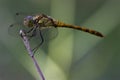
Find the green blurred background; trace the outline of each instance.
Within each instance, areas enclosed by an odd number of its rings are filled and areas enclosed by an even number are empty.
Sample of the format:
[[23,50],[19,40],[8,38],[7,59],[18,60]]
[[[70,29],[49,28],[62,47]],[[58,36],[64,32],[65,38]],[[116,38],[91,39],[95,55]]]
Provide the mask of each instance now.
[[16,12],[35,13],[44,13],[53,17],[58,20],[63,21],[67,23],[74,24],[97,30],[97,31],[102,32],[105,36],[104,38],[100,38],[77,30],[68,29],[64,28],[65,29],[61,28],[58,29],[59,33],[57,37],[49,42],[45,43],[43,49],[41,48],[38,50],[35,56],[37,60],[46,79],[47,80],[120,80],[120,53],[119,55],[120,49],[120,40],[119,42],[120,36],[119,37],[120,31],[120,0],[0,0],[0,80],[39,80],[39,76],[30,57],[29,57],[22,41],[21,38],[15,38],[8,34],[8,29],[9,25],[15,22],[16,22],[14,18]]

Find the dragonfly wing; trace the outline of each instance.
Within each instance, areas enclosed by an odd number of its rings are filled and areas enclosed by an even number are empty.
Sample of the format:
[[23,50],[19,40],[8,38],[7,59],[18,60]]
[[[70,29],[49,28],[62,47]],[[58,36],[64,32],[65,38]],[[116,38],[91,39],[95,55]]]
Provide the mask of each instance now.
[[54,27],[47,27],[49,28],[42,29],[41,32],[43,35],[43,39],[44,37],[45,41],[48,41],[53,39],[57,37],[58,33],[58,29]]
[[39,49],[39,47],[44,50],[47,51],[44,49],[47,49],[47,46],[50,40],[54,39],[58,34],[58,32],[57,28],[51,27],[49,28],[45,28],[41,30],[39,29],[36,30],[36,35],[31,38],[33,39],[30,39],[30,42],[32,46],[32,48],[34,51],[38,51],[36,50]]
[[20,23],[13,23],[15,24],[11,24],[8,28],[8,34],[14,37],[20,37],[19,32],[21,29],[27,32],[27,31],[30,29],[26,27]]

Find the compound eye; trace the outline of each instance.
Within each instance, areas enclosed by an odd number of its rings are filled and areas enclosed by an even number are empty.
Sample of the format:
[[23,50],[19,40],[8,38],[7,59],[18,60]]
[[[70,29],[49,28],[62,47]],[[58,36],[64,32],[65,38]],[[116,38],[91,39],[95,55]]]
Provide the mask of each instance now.
[[33,18],[32,16],[26,16],[28,17],[24,18],[24,25],[29,27],[33,27],[34,23]]
[[24,25],[26,26],[30,26],[28,27],[32,26],[33,17],[32,16],[28,16],[24,18]]
[[33,20],[33,16],[27,16],[26,19],[31,20]]

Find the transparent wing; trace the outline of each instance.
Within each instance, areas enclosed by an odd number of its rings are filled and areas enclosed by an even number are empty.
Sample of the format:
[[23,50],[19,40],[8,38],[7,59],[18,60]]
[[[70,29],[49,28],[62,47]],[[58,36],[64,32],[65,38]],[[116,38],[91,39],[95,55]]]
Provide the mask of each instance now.
[[11,24],[8,28],[8,34],[15,37],[19,37],[19,33],[20,29],[27,31],[26,32],[30,29],[28,28],[23,25],[18,23],[13,23],[15,24]]
[[41,42],[46,43],[47,43],[51,40],[55,38],[58,34],[58,32],[57,28],[52,27],[50,28],[46,28],[41,30],[37,29],[35,35],[36,36],[34,36],[30,39],[31,43],[40,44]]
[[51,40],[57,37],[58,33],[58,29],[54,27],[49,27],[51,28],[46,28],[42,30],[41,31],[45,40],[46,41]]
[[[51,27],[52,28],[47,28],[40,30],[38,29],[34,32],[36,32],[34,36],[30,39],[30,44],[32,45],[32,49],[34,49],[34,53],[40,46],[42,49],[46,49],[47,46],[45,46],[48,44],[50,40],[55,38],[58,34],[58,32],[57,28]],[[43,44],[47,44],[45,45]]]
[[14,36],[14,37],[18,37],[19,35],[19,33],[20,29],[27,30],[27,26],[26,28],[23,24],[24,18],[27,14],[20,12],[22,13],[16,13],[14,16],[14,20],[16,21],[12,24],[8,26],[8,34]]

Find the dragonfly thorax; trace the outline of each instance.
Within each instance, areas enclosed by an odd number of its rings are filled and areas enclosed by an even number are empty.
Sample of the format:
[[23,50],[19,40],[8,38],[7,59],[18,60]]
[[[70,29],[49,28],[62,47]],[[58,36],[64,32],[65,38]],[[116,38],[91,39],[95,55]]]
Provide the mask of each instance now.
[[24,25],[28,27],[35,27],[35,26],[40,28],[47,27],[54,26],[53,19],[49,17],[42,14],[38,14],[40,15],[29,16],[25,17],[24,20]]

